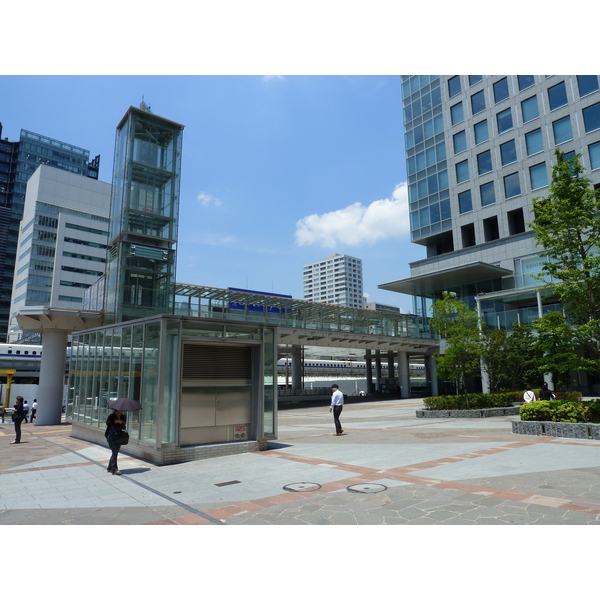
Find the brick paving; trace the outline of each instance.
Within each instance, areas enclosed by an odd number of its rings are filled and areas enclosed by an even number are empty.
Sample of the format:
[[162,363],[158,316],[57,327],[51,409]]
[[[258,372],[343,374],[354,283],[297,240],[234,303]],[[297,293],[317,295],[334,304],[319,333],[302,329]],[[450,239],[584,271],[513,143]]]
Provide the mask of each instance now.
[[23,425],[22,444],[12,446],[13,423],[0,424],[0,525],[109,524],[187,525],[505,525],[528,524],[553,525],[588,525],[600,523],[600,441],[513,435],[510,416],[481,419],[417,419],[414,412],[423,405],[419,400],[391,400],[347,404],[342,415],[344,434],[335,438],[329,407],[315,405],[284,409],[279,412],[279,436],[267,451],[220,457],[161,467],[121,454],[118,462],[123,476],[112,476],[106,472],[110,449],[70,437],[69,423],[53,426]]

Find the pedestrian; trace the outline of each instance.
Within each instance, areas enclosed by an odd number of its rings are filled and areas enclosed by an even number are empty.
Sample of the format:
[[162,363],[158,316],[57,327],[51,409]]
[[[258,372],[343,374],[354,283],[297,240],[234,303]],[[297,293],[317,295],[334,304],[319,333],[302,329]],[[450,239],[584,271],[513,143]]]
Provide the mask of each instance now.
[[34,399],[33,403],[32,404],[31,411],[30,422],[33,423],[35,416],[36,418],[37,406],[37,399]]
[[115,436],[125,430],[126,422],[126,417],[122,411],[114,410],[107,418],[106,423],[107,427],[105,431],[105,436],[112,453],[111,457],[108,464],[107,471],[115,475],[119,475],[123,474],[118,470],[117,460],[117,456],[120,450],[121,444],[115,441]]
[[1,422],[4,423],[5,421],[5,414],[6,410],[4,406],[0,406],[0,412]]
[[25,400],[23,406],[23,410],[25,411],[25,415],[24,422],[27,423],[28,421],[28,415],[30,408],[30,407],[27,400]]
[[530,385],[525,386],[527,387],[526,391],[523,396],[523,398],[524,402],[528,403],[532,401],[536,400],[535,394],[531,389]]
[[15,440],[10,444],[16,444],[20,443],[21,439],[21,424],[24,419],[26,414],[23,407],[23,396],[17,396],[12,415],[12,419],[14,423],[15,433]]
[[551,400],[555,398],[554,394],[552,392],[549,388],[547,382],[544,382],[542,388],[540,392],[540,400]]
[[335,436],[340,436],[343,432],[339,417],[343,409],[344,399],[343,393],[339,389],[338,384],[333,384],[331,387],[332,393],[330,409],[330,413],[333,411],[334,422],[336,430]]

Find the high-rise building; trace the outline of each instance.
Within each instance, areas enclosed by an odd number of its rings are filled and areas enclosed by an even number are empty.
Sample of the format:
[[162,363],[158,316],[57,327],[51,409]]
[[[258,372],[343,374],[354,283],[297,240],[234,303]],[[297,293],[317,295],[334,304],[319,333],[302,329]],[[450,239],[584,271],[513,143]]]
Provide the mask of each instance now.
[[174,309],[176,249],[183,126],[152,113],[143,101],[140,108],[130,106],[117,127],[111,205],[108,261],[105,280],[104,321],[108,324],[164,313],[172,313]]
[[323,260],[304,266],[303,276],[304,288],[304,299],[314,301],[363,308],[363,293],[362,260],[348,255],[333,254],[326,256]]
[[23,216],[18,241],[18,247],[9,322],[8,341],[13,342],[20,340],[23,334],[16,320],[16,314],[25,306],[83,309],[83,294],[105,271],[108,237],[111,185],[46,165],[40,165],[28,181]]
[[9,316],[19,229],[23,214],[27,182],[39,165],[46,165],[82,176],[98,179],[100,157],[96,156],[91,162],[88,150],[26,130],[21,130],[19,142],[11,142],[2,138],[2,125],[0,125],[0,339],[4,340],[8,329]]
[[455,75],[451,76],[403,76],[401,80],[412,241],[426,248],[427,257],[411,264],[411,278],[382,284],[380,288],[412,295],[415,300],[414,312],[426,314],[432,302],[441,297],[444,291],[452,291],[472,308],[478,307],[482,318],[492,326],[510,329],[515,322],[529,323],[551,310],[559,309],[557,300],[539,293],[540,281],[532,276],[541,272],[541,258],[529,223],[534,219],[532,198],[548,196],[556,147],[569,158],[579,153],[586,173],[596,187],[600,184],[600,90],[598,76],[548,76],[530,75],[508,76]]

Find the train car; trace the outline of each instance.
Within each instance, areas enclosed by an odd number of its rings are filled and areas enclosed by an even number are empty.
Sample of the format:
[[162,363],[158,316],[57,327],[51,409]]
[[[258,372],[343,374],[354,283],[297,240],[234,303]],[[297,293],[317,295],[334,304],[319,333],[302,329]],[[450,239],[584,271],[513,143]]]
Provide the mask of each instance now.
[[[329,359],[304,359],[303,364],[304,376],[322,375],[333,376],[357,376],[366,375],[366,361],[362,360],[358,360],[340,359],[336,360]],[[411,363],[409,366],[409,373],[410,377],[425,378],[425,365],[418,363]],[[278,360],[278,375],[285,375],[287,370],[291,370],[291,360],[283,358]],[[381,362],[382,377],[386,377],[388,372],[388,367],[387,362]]]

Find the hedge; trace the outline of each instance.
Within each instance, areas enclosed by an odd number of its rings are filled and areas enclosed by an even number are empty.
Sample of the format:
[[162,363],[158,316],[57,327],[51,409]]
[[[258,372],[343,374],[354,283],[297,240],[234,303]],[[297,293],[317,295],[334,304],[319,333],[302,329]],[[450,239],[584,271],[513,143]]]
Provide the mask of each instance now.
[[588,401],[555,399],[550,401],[538,400],[527,403],[521,406],[520,411],[521,420],[526,421],[533,421],[583,423],[600,423],[600,399]]
[[468,407],[464,395],[457,396],[453,395],[430,397],[423,399],[425,408],[431,410],[458,410],[473,409],[494,408],[512,406],[514,400],[510,393],[496,393],[492,394],[478,393],[468,394]]

